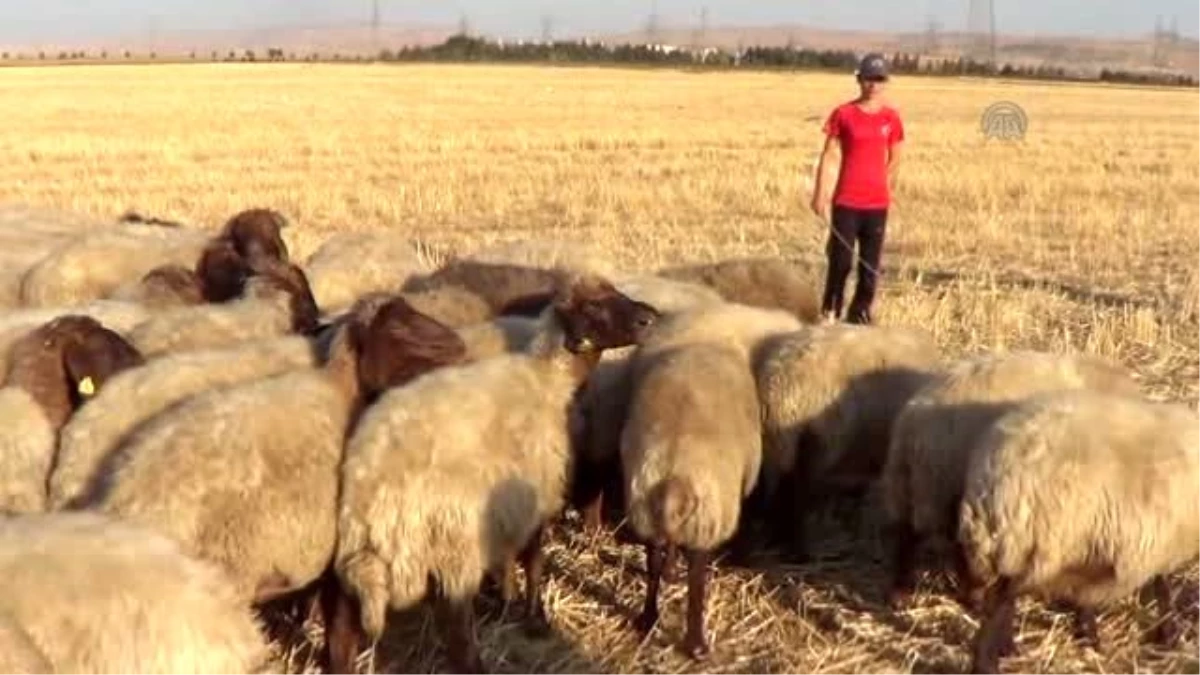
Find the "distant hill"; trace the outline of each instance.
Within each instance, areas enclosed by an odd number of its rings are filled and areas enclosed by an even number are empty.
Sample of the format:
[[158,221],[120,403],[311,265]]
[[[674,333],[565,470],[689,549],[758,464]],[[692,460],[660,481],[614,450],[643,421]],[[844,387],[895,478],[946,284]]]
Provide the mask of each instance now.
[[[164,31],[152,37],[144,35],[123,39],[0,46],[4,52],[28,54],[83,50],[93,55],[105,50],[114,56],[126,50],[143,55],[155,50],[160,57],[185,56],[193,52],[200,56],[233,51],[281,49],[287,54],[375,54],[381,49],[397,49],[404,46],[425,46],[439,43],[456,32],[457,26],[429,24],[383,25],[376,34],[366,25],[360,23],[344,25],[293,26],[251,30]],[[1200,77],[1200,42],[1184,37],[1166,49],[1166,66],[1156,69],[1151,60],[1153,41],[1149,35],[1142,39],[1098,38],[1056,35],[1035,36],[1003,34],[997,36],[998,60],[1015,64],[1048,64],[1094,72],[1106,67],[1127,70],[1170,70]],[[804,25],[740,26],[717,25],[707,29],[699,46],[736,50],[740,46],[794,46],[818,49],[873,50],[952,58],[972,52],[972,36],[953,32],[939,32],[934,40],[924,33],[887,32],[816,28]],[[656,32],[655,43],[691,46],[698,36],[692,27],[665,27]],[[613,43],[641,43],[650,41],[645,31],[611,35],[562,35],[562,39],[586,38]]]

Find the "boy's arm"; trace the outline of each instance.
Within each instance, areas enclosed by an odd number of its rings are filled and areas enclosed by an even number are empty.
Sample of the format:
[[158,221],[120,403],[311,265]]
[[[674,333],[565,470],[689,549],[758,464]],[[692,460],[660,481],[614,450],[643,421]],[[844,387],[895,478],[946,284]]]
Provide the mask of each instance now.
[[819,216],[823,218],[828,216],[827,176],[828,168],[832,164],[837,144],[837,138],[833,135],[827,135],[817,166],[811,205],[812,210]]

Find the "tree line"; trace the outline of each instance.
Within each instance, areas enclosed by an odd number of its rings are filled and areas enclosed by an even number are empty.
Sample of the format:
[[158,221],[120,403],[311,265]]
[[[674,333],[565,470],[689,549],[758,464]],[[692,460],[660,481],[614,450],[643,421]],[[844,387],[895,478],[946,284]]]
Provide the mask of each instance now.
[[[850,50],[821,50],[804,47],[776,47],[754,46],[731,51],[717,48],[692,49],[643,44],[605,44],[593,41],[501,42],[460,34],[435,45],[382,50],[373,57],[361,54],[285,53],[284,49],[270,48],[261,53],[250,50],[212,51],[204,55],[191,51],[184,59],[232,62],[327,61],[557,63],[665,66],[722,69],[732,68],[818,70],[849,72],[857,65],[859,55]],[[968,57],[941,58],[897,52],[889,57],[892,72],[902,75],[968,76],[1057,81],[1098,81],[1116,83],[1198,87],[1197,78],[1187,74],[1159,72],[1138,72],[1105,68],[1094,74],[1059,66],[984,62]],[[57,61],[95,60],[96,56],[80,51],[62,51],[57,54]],[[30,60],[30,55],[3,52],[0,60]],[[136,58],[131,51],[125,50],[113,57],[126,60]],[[56,57],[43,51],[36,58],[42,61]],[[99,60],[109,60],[108,52],[100,52]],[[158,56],[152,51],[148,57],[154,61]]]

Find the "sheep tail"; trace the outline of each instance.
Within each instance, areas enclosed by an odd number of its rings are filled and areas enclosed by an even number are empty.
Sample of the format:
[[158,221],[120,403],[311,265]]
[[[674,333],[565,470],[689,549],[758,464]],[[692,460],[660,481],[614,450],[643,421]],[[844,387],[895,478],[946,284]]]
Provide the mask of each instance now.
[[655,513],[655,528],[659,534],[669,542],[674,543],[685,541],[686,533],[691,528],[687,527],[697,514],[699,507],[699,499],[695,489],[691,482],[681,477],[672,475],[661,482]]
[[341,561],[339,572],[347,590],[354,593],[358,599],[360,607],[362,628],[369,640],[373,643],[379,639],[384,629],[389,598],[387,568],[384,562],[379,556],[368,550],[362,550]]

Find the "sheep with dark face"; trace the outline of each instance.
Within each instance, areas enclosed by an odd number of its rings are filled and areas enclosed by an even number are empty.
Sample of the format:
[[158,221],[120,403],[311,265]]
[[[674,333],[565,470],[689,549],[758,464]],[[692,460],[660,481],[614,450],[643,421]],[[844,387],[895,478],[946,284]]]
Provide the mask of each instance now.
[[262,258],[267,258],[286,263],[290,261],[289,251],[280,231],[288,226],[288,220],[281,214],[275,210],[263,208],[250,208],[237,213],[224,224],[218,238],[230,241],[239,255],[246,260],[252,262]]
[[245,283],[243,295],[235,301],[175,308],[156,314],[130,331],[130,340],[148,357],[174,352],[234,345],[249,340],[276,337],[291,333],[312,334],[318,327],[319,311],[304,273],[297,265],[263,258],[251,264],[253,274]]
[[83,506],[142,524],[177,539],[189,554],[218,563],[232,575],[242,597],[258,603],[298,591],[320,580],[331,563],[336,541],[339,470],[345,437],[362,410],[378,395],[425,372],[463,359],[465,348],[460,338],[450,329],[413,310],[402,298],[394,298],[371,312],[355,312],[339,326],[324,364],[229,387],[205,391],[168,409],[139,426],[114,452]]
[[531,296],[548,298],[569,275],[568,271],[512,264],[483,262],[467,259],[452,260],[430,273],[411,277],[404,285],[402,290],[412,292],[440,289],[448,286],[463,289],[482,298],[493,314],[501,314],[510,303],[525,300]]
[[348,442],[342,472],[342,496],[335,567],[344,587],[339,616],[347,617],[328,638],[336,645],[334,663],[339,672],[350,672],[363,641],[374,643],[382,633],[388,608],[405,609],[427,597],[427,579],[435,578],[441,627],[455,667],[478,673],[483,667],[473,633],[472,601],[487,573],[499,574],[519,558],[526,570],[526,608],[532,627],[546,624],[540,589],[543,570],[542,533],[547,522],[561,513],[573,471],[572,427],[578,425],[571,404],[604,350],[633,344],[660,316],[652,307],[623,296],[603,279],[586,276],[562,285],[554,302],[540,317],[538,331],[522,352],[503,354],[435,372],[386,393],[362,418]]
[[110,378],[122,371],[142,364],[142,357],[120,336],[89,317],[68,315],[45,324],[29,333],[14,346],[5,388],[0,388],[0,417],[3,421],[0,440],[0,510],[12,512],[33,512],[45,510],[47,481],[52,469],[59,431],[75,411],[100,390]]

